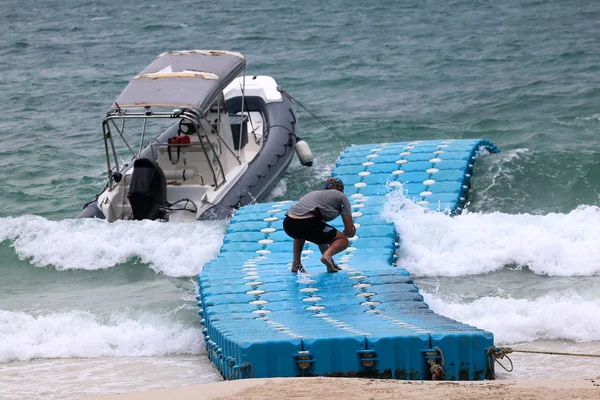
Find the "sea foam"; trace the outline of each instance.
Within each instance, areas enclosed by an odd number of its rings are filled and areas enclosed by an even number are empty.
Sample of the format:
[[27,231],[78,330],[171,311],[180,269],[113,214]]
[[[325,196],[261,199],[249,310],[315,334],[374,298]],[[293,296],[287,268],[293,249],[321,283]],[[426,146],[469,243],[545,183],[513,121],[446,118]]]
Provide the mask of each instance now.
[[509,343],[530,342],[538,340],[567,340],[575,342],[600,341],[600,319],[594,317],[600,314],[600,299],[589,299],[571,291],[553,292],[534,299],[523,299],[492,297],[483,297],[468,303],[462,303],[446,300],[430,293],[422,293],[430,308],[437,313],[494,333],[497,344]]
[[117,313],[104,320],[85,311],[72,311],[37,314],[0,310],[0,363],[15,360],[29,360],[39,358],[104,357],[158,356],[181,354],[199,354],[204,348],[202,336],[199,328],[190,327],[172,320],[167,317],[154,314],[133,316]]
[[152,269],[159,273],[174,277],[194,276],[202,270],[204,264],[217,256],[225,233],[227,221],[199,221],[187,223],[165,223],[153,221],[119,221],[112,223],[96,219],[82,219],[53,221],[37,216],[27,216],[0,218],[0,242],[10,241],[19,258],[28,260],[34,265],[40,267],[53,267],[59,270],[69,270],[76,269],[91,270],[106,269],[136,258],[149,265]]
[[600,235],[600,208],[596,206],[580,206],[567,214],[553,213],[544,215],[493,213],[466,213],[453,217],[443,213],[426,210],[407,199],[398,190],[393,193],[382,212],[384,218],[395,223],[400,241],[398,264],[417,276],[461,276],[490,273],[510,265],[526,267],[536,274],[551,276],[591,276],[600,275],[600,247],[597,242]]

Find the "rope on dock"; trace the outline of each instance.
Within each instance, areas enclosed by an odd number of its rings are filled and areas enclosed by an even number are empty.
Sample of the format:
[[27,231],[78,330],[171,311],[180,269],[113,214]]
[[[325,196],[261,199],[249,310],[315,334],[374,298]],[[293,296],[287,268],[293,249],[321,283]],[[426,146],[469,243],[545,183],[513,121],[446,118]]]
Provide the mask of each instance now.
[[254,378],[254,366],[249,362],[243,362],[239,364],[232,367],[232,371],[227,380],[234,380],[248,378]]
[[[435,352],[429,352],[425,353],[428,362],[430,366],[430,372],[433,380],[444,380],[445,376],[444,365],[445,364],[444,355],[441,349],[437,347],[434,347]],[[439,365],[436,359],[438,358],[440,358]]]

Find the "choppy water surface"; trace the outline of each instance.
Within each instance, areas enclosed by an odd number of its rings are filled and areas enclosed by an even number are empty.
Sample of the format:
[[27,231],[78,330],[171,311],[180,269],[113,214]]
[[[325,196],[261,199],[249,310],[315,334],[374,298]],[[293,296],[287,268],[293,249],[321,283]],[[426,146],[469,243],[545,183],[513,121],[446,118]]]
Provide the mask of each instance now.
[[[499,345],[573,352],[600,353],[600,156],[600,55],[598,51],[600,6],[594,2],[509,1],[500,4],[472,0],[410,3],[383,1],[370,6],[358,1],[303,2],[231,1],[201,4],[185,0],[172,7],[156,1],[118,3],[101,0],[84,4],[71,0],[55,3],[7,0],[0,8],[0,78],[3,113],[0,130],[0,314],[0,398],[72,398],[153,387],[205,382],[221,379],[205,358],[195,303],[195,275],[219,252],[227,222],[176,224],[73,220],[83,204],[103,188],[105,169],[100,123],[105,110],[129,80],[163,51],[194,48],[228,49],[246,54],[249,73],[271,75],[286,90],[356,144],[446,138],[488,138],[503,150],[478,162],[468,212],[455,218],[427,212],[393,197],[384,214],[396,224],[401,240],[400,263],[415,276],[431,308],[440,313],[493,332]],[[299,110],[302,137],[309,142],[316,157],[316,168],[306,169],[294,161],[269,199],[296,199],[328,176],[345,145],[304,111]],[[600,363],[563,358],[515,355],[515,372],[499,377],[520,379],[542,377],[576,378],[600,375]]]

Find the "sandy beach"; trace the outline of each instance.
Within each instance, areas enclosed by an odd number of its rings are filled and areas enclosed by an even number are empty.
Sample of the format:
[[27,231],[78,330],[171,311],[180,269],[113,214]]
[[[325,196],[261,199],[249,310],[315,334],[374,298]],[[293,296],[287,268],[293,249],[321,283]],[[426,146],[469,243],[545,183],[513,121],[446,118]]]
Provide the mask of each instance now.
[[232,400],[236,399],[255,400],[270,399],[275,400],[305,400],[317,398],[321,400],[360,399],[416,399],[420,400],[455,399],[480,399],[485,398],[489,400],[517,399],[538,400],[564,400],[568,399],[595,400],[600,399],[600,376],[595,379],[579,380],[550,380],[459,382],[402,381],[340,378],[288,378],[254,379],[203,384],[183,387],[122,394],[118,395],[88,398],[92,400],[207,400]]

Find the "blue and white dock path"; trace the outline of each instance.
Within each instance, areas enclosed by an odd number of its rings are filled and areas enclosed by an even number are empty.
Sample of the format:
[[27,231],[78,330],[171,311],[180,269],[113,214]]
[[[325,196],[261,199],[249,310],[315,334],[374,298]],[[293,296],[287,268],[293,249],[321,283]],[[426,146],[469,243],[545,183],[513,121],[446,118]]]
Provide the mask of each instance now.
[[[225,378],[320,376],[355,376],[400,379],[480,380],[493,376],[493,365],[488,365],[487,350],[494,345],[493,334],[434,313],[427,305],[410,275],[396,260],[397,237],[394,225],[380,218],[381,210],[391,191],[402,188],[405,196],[424,207],[453,214],[459,213],[466,202],[474,163],[479,155],[499,151],[490,141],[472,140],[420,141],[371,145],[352,146],[341,154],[333,174],[343,180],[352,205],[357,232],[348,249],[334,258],[343,271],[334,274],[326,273],[317,245],[306,243],[302,261],[308,273],[296,275],[290,272],[292,241],[283,231],[282,224],[286,210],[293,202],[274,202],[246,206],[237,211],[228,227],[220,255],[206,265],[199,277],[199,301],[201,321],[209,358]],[[341,229],[343,225],[339,217],[331,223]]]

